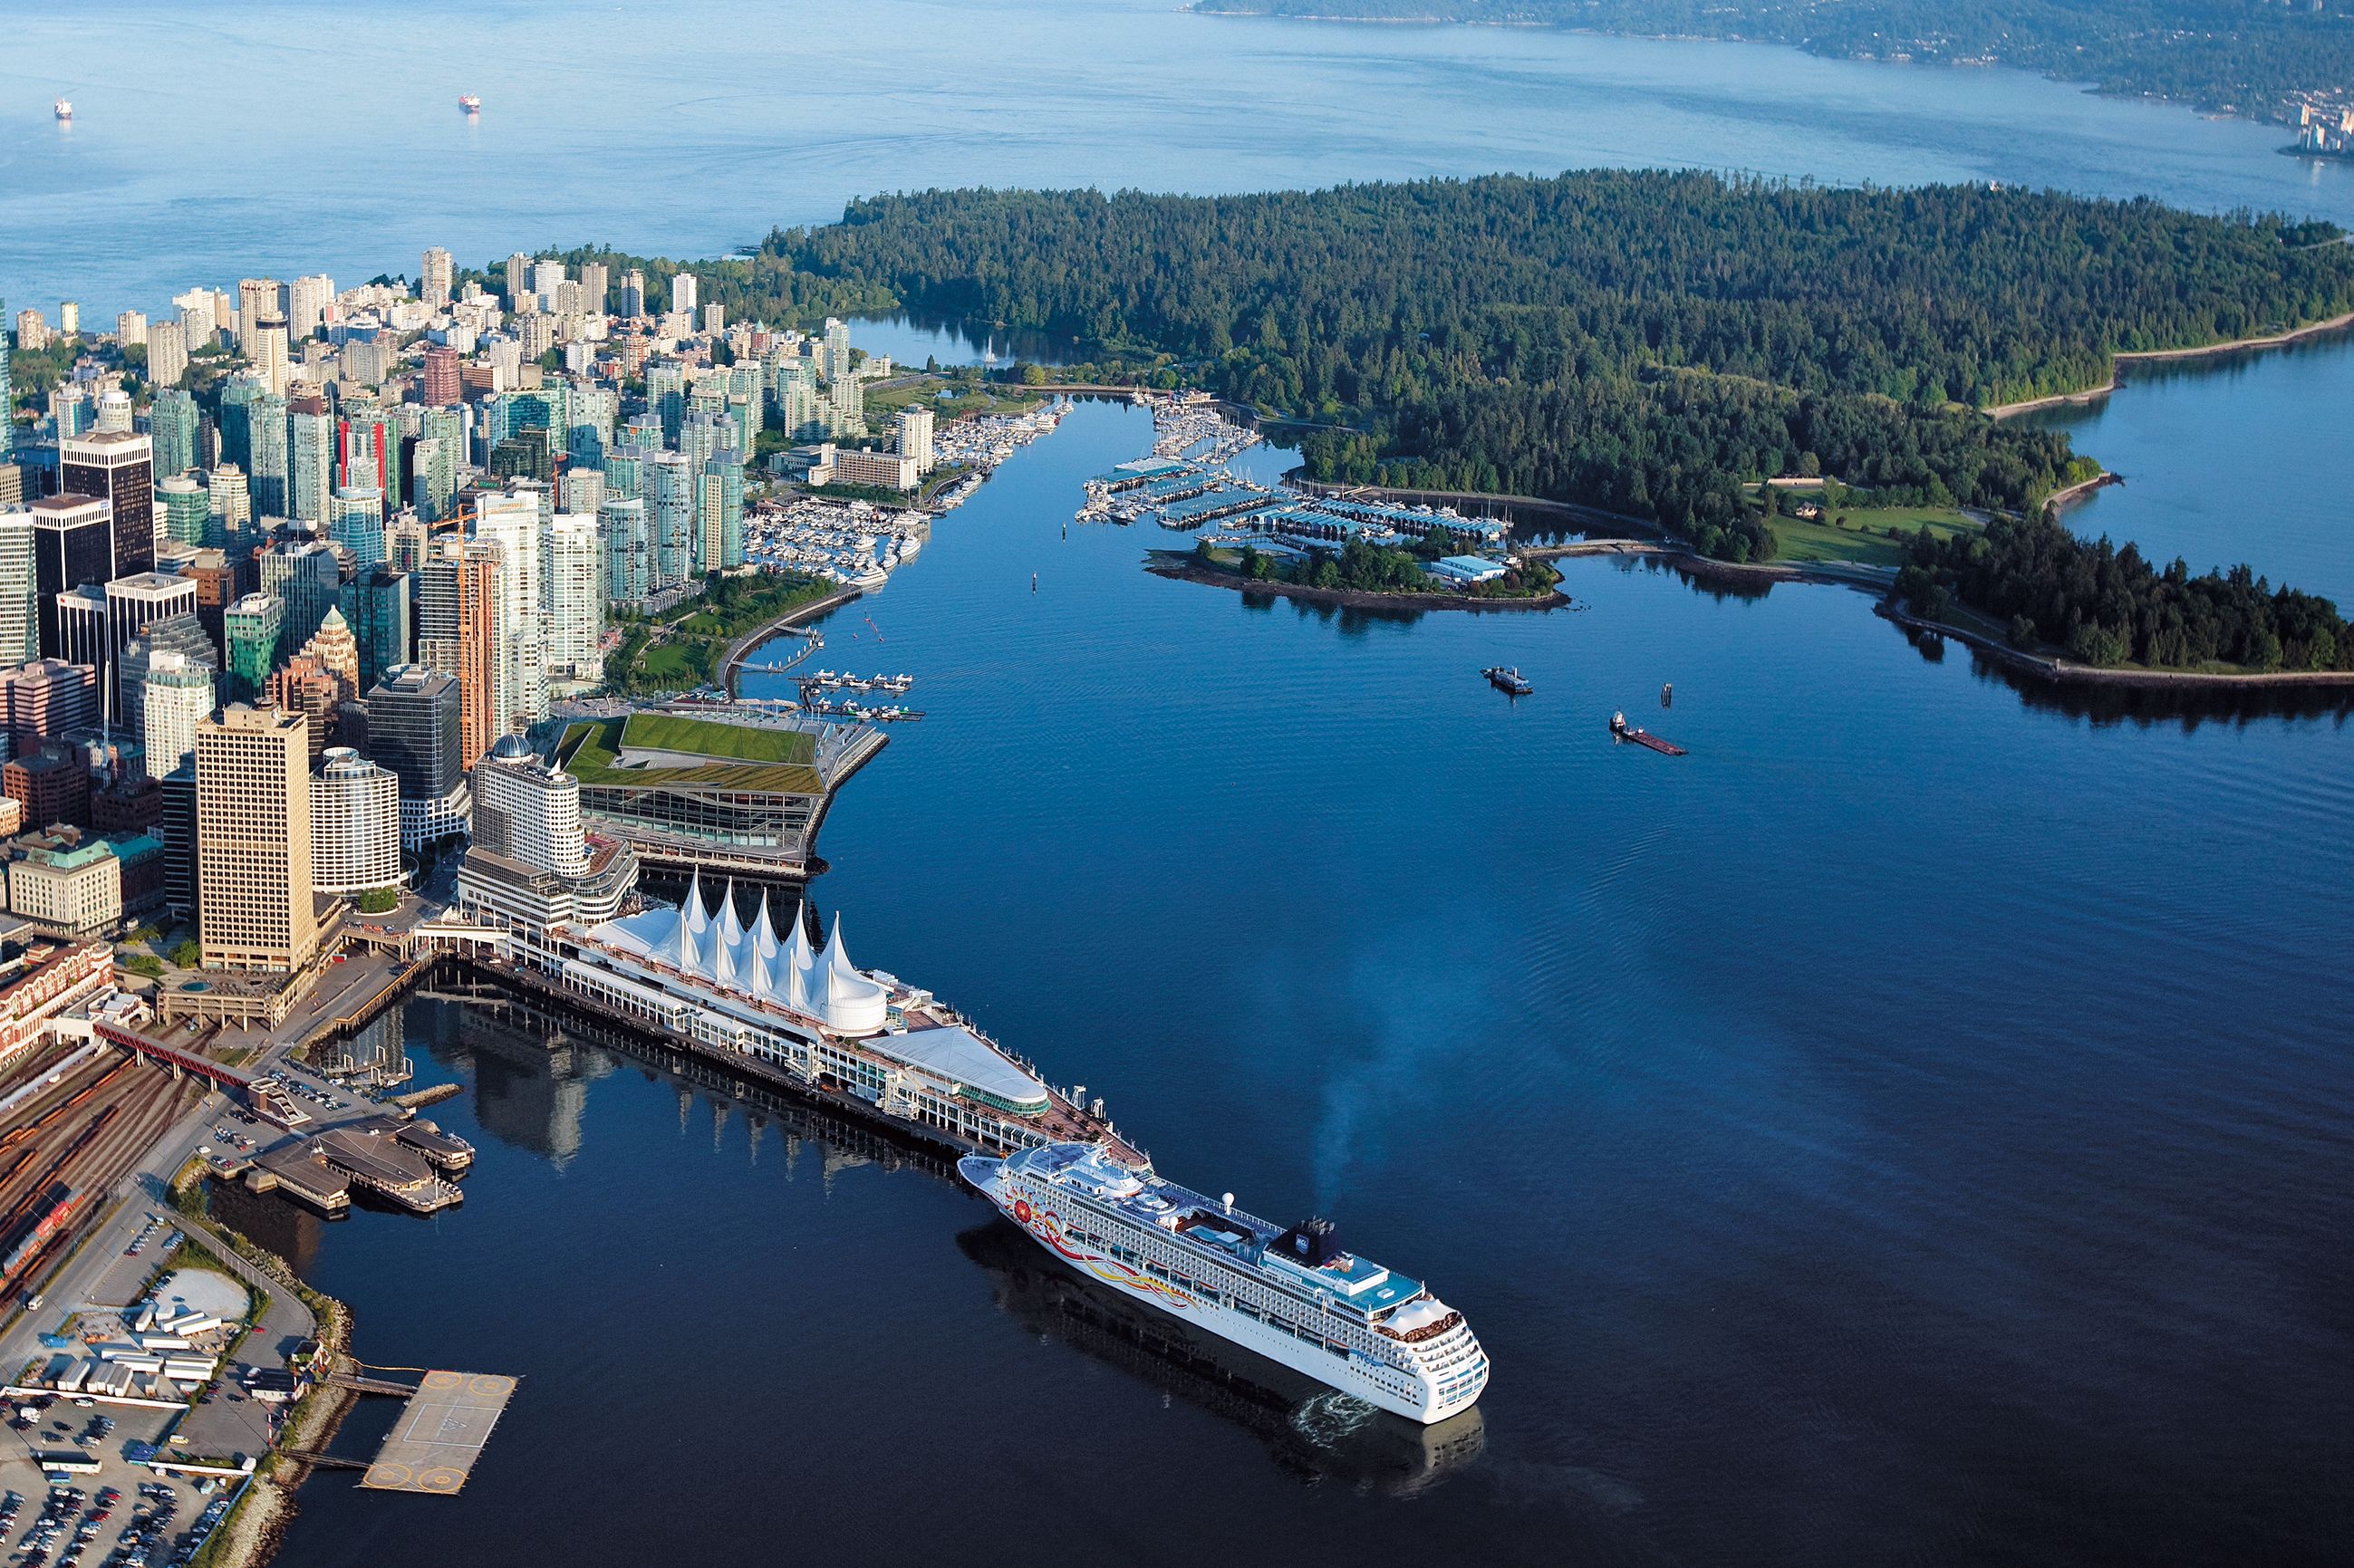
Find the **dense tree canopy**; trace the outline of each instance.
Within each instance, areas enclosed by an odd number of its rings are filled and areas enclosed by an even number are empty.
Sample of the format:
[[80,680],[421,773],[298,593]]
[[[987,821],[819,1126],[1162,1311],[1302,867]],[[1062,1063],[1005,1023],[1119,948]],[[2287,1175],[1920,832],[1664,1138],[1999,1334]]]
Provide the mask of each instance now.
[[1593,171],[1548,179],[1501,176],[1211,198],[1080,192],[934,191],[856,201],[840,224],[771,235],[762,258],[786,274],[817,274],[802,293],[877,286],[914,308],[1076,336],[1100,346],[1108,362],[1167,354],[1222,395],[1324,425],[1303,447],[1319,477],[1565,498],[1657,519],[1719,554],[1751,559],[1770,538],[1738,503],[1741,482],[1815,464],[1893,503],[1961,503],[2022,511],[2089,470],[2060,435],[1995,424],[1964,407],[2098,385],[2117,351],[2199,345],[2354,310],[2354,253],[2327,227],[1974,186],[1844,190],[1656,172]]

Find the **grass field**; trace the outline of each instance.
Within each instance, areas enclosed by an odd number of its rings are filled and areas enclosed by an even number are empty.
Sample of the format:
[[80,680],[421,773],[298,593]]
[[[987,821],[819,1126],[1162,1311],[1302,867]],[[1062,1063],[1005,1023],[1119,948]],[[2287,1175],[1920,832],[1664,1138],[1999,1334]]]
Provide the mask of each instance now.
[[1834,514],[1845,517],[1849,525],[1842,530],[1829,520],[1805,521],[1779,515],[1772,523],[1777,544],[1776,562],[1795,564],[1836,561],[1894,568],[1901,565],[1903,541],[1925,524],[1940,535],[1975,530],[1978,525],[1955,509],[1926,507],[1849,507],[1841,508]]

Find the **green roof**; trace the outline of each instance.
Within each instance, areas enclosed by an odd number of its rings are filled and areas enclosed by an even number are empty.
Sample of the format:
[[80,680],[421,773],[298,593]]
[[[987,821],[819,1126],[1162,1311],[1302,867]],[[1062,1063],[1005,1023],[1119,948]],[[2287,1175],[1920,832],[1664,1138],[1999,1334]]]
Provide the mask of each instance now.
[[[576,724],[568,727],[557,747],[557,757],[584,787],[620,786],[822,795],[827,786],[814,765],[815,738],[804,732],[764,729],[670,715],[642,714]],[[681,767],[622,766],[620,754],[627,748],[711,757],[710,764]]]

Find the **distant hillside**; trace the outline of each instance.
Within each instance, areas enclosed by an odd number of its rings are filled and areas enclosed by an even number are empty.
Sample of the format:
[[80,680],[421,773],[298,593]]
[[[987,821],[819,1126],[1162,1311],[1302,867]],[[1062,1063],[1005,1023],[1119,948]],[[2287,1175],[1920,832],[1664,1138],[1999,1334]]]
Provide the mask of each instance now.
[[2158,94],[2260,118],[2280,118],[2289,99],[2308,93],[2342,97],[2354,90],[2354,0],[2322,0],[2321,8],[2286,0],[1196,0],[1200,12],[1363,21],[1435,21],[1554,26],[1613,33],[1777,42],[1829,56],[2002,65],[2096,84],[2113,92]]

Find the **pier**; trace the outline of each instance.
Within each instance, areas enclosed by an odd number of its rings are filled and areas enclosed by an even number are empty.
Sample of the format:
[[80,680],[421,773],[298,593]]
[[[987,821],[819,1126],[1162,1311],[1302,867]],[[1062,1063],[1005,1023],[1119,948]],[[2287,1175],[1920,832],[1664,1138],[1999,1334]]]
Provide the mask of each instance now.
[[448,1496],[460,1491],[514,1391],[517,1380],[510,1376],[438,1370],[426,1372],[415,1389],[379,1380],[361,1380],[369,1392],[407,1393],[408,1405],[358,1484],[365,1489]]

